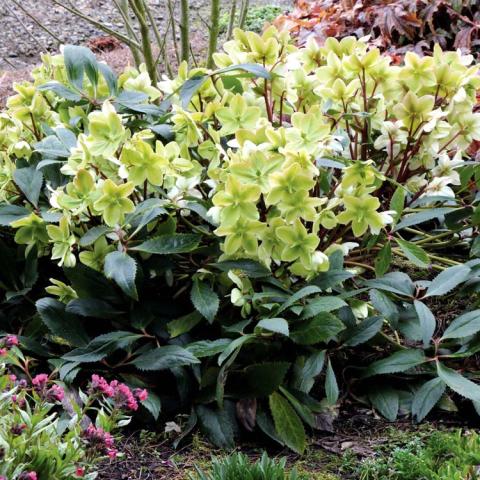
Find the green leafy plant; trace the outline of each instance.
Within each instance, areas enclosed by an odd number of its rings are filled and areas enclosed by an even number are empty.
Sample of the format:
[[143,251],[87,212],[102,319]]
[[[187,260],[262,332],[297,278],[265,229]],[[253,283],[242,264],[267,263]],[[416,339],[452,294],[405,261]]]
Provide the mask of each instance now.
[[266,453],[262,455],[261,459],[253,463],[243,454],[237,453],[221,459],[213,459],[210,473],[206,473],[196,466],[197,474],[189,477],[192,480],[232,480],[236,479],[241,480],[296,480],[298,477],[295,471],[288,473],[286,471],[286,459],[277,461],[268,457]]
[[[232,448],[239,423],[301,453],[306,450],[308,429],[329,428],[346,393],[344,380],[358,388],[355,395],[393,421],[399,413],[423,419],[447,389],[477,402],[478,388],[473,371],[460,371],[459,359],[476,353],[477,311],[468,309],[448,327],[436,321],[425,300],[460,287],[476,292],[478,260],[467,260],[477,237],[476,165],[462,159],[469,144],[477,138],[479,114],[474,111],[479,76],[469,57],[436,49],[433,57],[407,56],[404,66],[394,67],[378,50],[352,38],[296,49],[287,36],[270,27],[262,35],[236,30],[224,53],[215,54],[216,71],[181,65],[177,77],[152,85],[145,71],[127,71],[118,78],[86,48],[66,46],[62,55],[49,57],[33,72],[34,82],[16,86],[17,94],[10,98],[0,124],[2,260],[7,266],[0,271],[5,307],[4,328],[28,331],[23,341],[32,352],[56,360],[62,382],[83,382],[87,373],[101,366],[124,375],[133,385],[153,391],[144,406],[152,416],[190,411],[185,435],[198,425],[219,447]],[[403,272],[388,273],[393,256],[404,257],[411,265],[441,272],[435,279],[414,282]],[[408,391],[397,387],[398,374],[411,380]],[[459,253],[454,261],[441,250],[453,244]],[[385,380],[368,390],[369,378],[375,374]],[[164,384],[173,385],[167,393],[157,391]]]
[[395,448],[392,452],[381,453],[377,458],[365,460],[357,473],[361,480],[412,480],[420,478],[431,480],[461,480],[467,478],[477,478],[478,474],[477,469],[479,438],[475,432],[432,432],[428,439],[422,441],[417,438],[410,441],[404,446]]

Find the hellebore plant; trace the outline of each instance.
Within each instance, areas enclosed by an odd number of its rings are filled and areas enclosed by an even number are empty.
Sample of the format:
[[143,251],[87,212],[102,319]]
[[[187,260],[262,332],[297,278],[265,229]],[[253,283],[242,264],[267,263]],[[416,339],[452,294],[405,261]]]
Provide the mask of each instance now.
[[[257,427],[283,445],[302,453],[306,444],[303,423],[315,429],[318,413],[333,415],[342,396],[336,380],[355,370],[359,384],[364,360],[384,355],[389,367],[376,369],[372,375],[394,373],[426,364],[428,381],[439,380],[455,391],[450,370],[454,371],[456,348],[476,351],[469,335],[442,343],[442,326],[422,301],[425,296],[444,295],[465,284],[465,291],[477,292],[479,244],[478,166],[467,159],[471,142],[480,140],[480,114],[475,111],[480,78],[472,57],[435,48],[432,58],[409,53],[400,67],[358,38],[327,39],[323,46],[309,38],[306,48],[296,49],[288,35],[270,27],[262,35],[238,30],[214,58],[217,69],[179,67],[178,75],[151,86],[146,69],[128,70],[118,78],[85,47],[66,46],[61,55],[43,57],[43,64],[32,72],[34,82],[19,84],[0,117],[0,250],[9,268],[0,269],[0,283],[10,315],[0,321],[12,328],[26,328],[44,343],[31,347],[55,359],[61,380],[69,383],[99,363],[134,380],[139,389],[175,384],[165,395],[166,416],[171,405],[191,413],[189,426],[198,423],[221,447],[232,447],[237,418],[248,431]],[[388,273],[394,254],[418,267],[438,270],[440,279],[415,283],[398,272]],[[399,398],[412,398],[421,380],[413,378],[411,391],[383,390],[398,408],[382,409],[380,397],[367,392],[361,399],[392,419],[399,415]],[[144,405],[155,420],[160,414],[160,399],[152,394]],[[406,351],[407,359],[400,370],[390,364],[391,356]],[[344,363],[354,357],[356,369]],[[221,425],[221,434],[211,425]]]

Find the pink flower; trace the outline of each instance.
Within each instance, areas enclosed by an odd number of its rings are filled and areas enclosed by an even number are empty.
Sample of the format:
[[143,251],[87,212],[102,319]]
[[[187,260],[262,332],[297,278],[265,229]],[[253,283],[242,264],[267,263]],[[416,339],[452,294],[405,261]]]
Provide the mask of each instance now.
[[4,339],[4,345],[8,348],[12,348],[13,346],[17,346],[19,345],[19,341],[16,335],[7,335]]
[[46,392],[45,399],[48,401],[52,401],[61,402],[64,398],[64,389],[60,386],[55,384]]
[[10,375],[9,376],[9,380],[14,383],[17,379],[16,375],[12,374]]
[[13,425],[10,430],[13,435],[17,436],[21,435],[26,428],[27,428],[26,424],[16,424],[18,425]]
[[7,349],[3,348],[0,348],[0,357],[5,356],[6,356],[8,352]]
[[90,388],[89,390],[91,394],[100,393],[108,397],[113,397],[114,393],[114,390],[103,377],[99,376],[100,375],[93,374],[91,380]]
[[45,387],[49,377],[48,376],[47,374],[37,374],[32,380],[32,384],[35,388],[36,391],[41,390]]
[[18,478],[18,480],[38,480],[38,478],[36,472],[33,471],[29,472],[22,472]]
[[76,476],[79,477],[83,477],[85,473],[85,469],[82,467],[77,467],[76,470]]
[[110,456],[109,452],[114,451],[116,456],[116,451],[114,448],[114,439],[110,433],[106,432],[101,428],[98,428],[91,424],[82,432],[82,436],[88,444],[88,447],[99,451]]
[[143,402],[147,400],[148,398],[148,391],[145,389],[144,389],[137,388],[133,390],[133,394],[138,401]]
[[118,453],[116,449],[108,449],[107,452],[108,457],[111,459],[112,459],[116,458],[117,454]]
[[117,408],[125,408],[134,411],[138,409],[138,404],[132,392],[128,386],[115,380],[110,383],[110,385],[114,391],[113,399]]

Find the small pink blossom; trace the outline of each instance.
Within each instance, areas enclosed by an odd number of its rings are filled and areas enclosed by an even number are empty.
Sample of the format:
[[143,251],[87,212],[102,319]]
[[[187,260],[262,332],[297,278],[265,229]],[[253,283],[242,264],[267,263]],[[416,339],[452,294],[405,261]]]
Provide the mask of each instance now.
[[10,375],[9,376],[9,380],[14,383],[17,379],[17,376],[13,374],[12,374]]
[[8,353],[7,349],[3,348],[0,348],[0,357],[6,356]]
[[128,386],[115,380],[110,383],[110,385],[114,391],[113,399],[117,408],[125,408],[134,411],[138,409],[138,404],[132,392]]
[[108,449],[107,452],[107,456],[111,459],[112,459],[116,458],[117,454],[118,453],[116,449]]
[[143,402],[147,400],[148,398],[148,391],[145,389],[144,389],[137,388],[133,390],[133,394],[138,401]]
[[34,386],[36,391],[43,389],[48,381],[48,377],[49,378],[47,374],[37,374],[32,380],[32,385]]
[[76,470],[76,476],[79,477],[84,477],[85,471],[86,470],[82,467],[77,467]]
[[8,348],[12,348],[13,346],[17,346],[19,345],[19,341],[17,336],[13,335],[7,335],[4,339],[4,345]]
[[38,480],[38,478],[36,472],[33,471],[29,472],[22,472],[18,478],[18,480]]
[[54,401],[61,402],[64,398],[64,389],[60,386],[55,384],[46,392],[45,399],[48,401]]
[[100,393],[108,397],[113,397],[114,393],[113,387],[102,377],[96,374],[93,374],[91,380],[90,388],[89,390],[91,394]]

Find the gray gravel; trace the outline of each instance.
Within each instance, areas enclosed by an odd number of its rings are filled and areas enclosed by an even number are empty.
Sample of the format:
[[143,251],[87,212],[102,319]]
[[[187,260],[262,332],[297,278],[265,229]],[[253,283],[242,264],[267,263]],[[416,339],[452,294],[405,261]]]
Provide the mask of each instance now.
[[[38,62],[40,53],[47,50],[55,52],[58,48],[58,42],[38,26],[18,7],[10,0],[0,0],[0,72],[4,70],[23,69]],[[36,17],[64,43],[84,44],[93,38],[104,34],[88,23],[75,17],[49,0],[17,0],[21,6]],[[101,21],[111,28],[122,31],[123,24],[112,0],[73,0],[73,4],[89,16]],[[194,47],[205,39],[207,30],[206,24],[209,14],[209,0],[190,0],[190,9],[192,18],[191,35],[193,40]],[[165,31],[168,18],[166,0],[149,0],[161,32]],[[252,0],[252,4],[267,5],[279,5],[287,8],[292,4],[292,0]],[[231,0],[222,0],[222,12],[228,12]],[[71,0],[63,0],[66,5]]]

